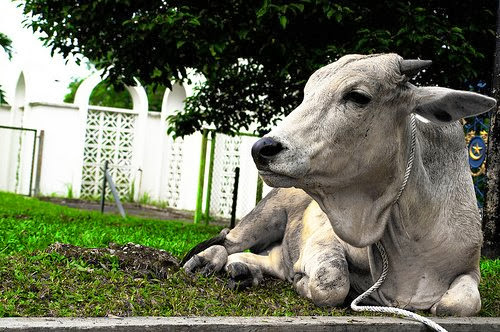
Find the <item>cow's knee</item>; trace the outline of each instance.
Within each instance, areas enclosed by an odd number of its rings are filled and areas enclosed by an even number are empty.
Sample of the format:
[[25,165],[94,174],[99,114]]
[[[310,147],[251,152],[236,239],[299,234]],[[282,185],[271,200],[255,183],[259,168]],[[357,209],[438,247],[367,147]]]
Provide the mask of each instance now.
[[311,298],[314,303],[319,306],[336,306],[343,303],[349,291],[350,286],[349,279],[349,275],[347,266],[347,262],[343,259],[335,259],[335,260],[323,262],[314,270],[309,278],[309,289]]
[[227,262],[228,256],[226,249],[220,245],[214,245],[195,255],[185,263],[183,267],[188,273],[192,273],[199,272],[204,275],[209,275],[217,272],[221,270]]
[[448,290],[437,303],[432,306],[431,313],[440,316],[474,316],[480,311],[481,307],[480,293],[479,293],[477,280],[467,274],[458,276],[453,282]]

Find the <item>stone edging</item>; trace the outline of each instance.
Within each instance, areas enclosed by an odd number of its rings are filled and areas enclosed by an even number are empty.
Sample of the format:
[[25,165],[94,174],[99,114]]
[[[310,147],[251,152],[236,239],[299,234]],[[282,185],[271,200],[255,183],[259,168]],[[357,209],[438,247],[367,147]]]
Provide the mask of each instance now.
[[[370,317],[352,316],[332,317],[319,316],[315,317],[137,317],[115,318],[0,318],[0,331],[53,331],[105,331],[112,330],[118,332],[155,331],[214,331],[218,332],[251,331],[282,331],[286,332],[313,331],[340,331],[344,332],[367,331],[430,331],[423,324],[402,318],[382,317]],[[500,331],[500,317],[474,317],[472,318],[432,318],[439,324],[450,331],[482,331],[486,332],[495,331]]]

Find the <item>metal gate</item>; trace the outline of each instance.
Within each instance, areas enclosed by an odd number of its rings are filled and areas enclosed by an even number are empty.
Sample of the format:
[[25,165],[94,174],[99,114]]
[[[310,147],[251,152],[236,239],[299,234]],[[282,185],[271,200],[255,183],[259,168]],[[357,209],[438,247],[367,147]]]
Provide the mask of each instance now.
[[5,126],[0,126],[0,190],[2,190],[30,196],[34,193],[35,164],[37,144],[37,130],[28,128]]

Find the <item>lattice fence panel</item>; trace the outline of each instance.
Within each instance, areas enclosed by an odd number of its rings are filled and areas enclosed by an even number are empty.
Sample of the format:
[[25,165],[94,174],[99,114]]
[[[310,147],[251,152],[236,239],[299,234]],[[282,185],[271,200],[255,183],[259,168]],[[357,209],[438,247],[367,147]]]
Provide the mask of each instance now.
[[89,110],[87,120],[84,150],[84,156],[81,186],[81,198],[94,198],[99,197],[105,161],[109,162],[108,169],[115,183],[120,196],[124,197],[129,195],[132,178],[131,162],[133,150],[134,130],[137,115],[133,114],[104,111]]
[[211,215],[228,218],[232,215],[231,214],[233,192],[235,168],[240,166],[240,149],[242,141],[242,138],[237,136],[235,137],[219,134],[216,139],[216,144],[214,162],[214,166],[211,202],[210,207]]
[[169,151],[167,154],[167,168],[168,166],[167,173],[166,200],[171,207],[178,207],[180,195],[180,191],[182,171],[183,152],[184,142],[182,139],[177,139],[175,140],[171,140],[169,146]]

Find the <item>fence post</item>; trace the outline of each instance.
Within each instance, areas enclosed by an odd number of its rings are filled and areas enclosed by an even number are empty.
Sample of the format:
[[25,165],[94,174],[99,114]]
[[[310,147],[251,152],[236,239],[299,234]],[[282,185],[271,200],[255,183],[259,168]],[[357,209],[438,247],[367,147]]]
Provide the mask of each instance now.
[[39,196],[40,192],[40,184],[41,178],[42,162],[43,152],[44,134],[44,130],[40,130],[38,137],[38,144],[37,161],[35,181],[34,190],[34,197]]
[[257,205],[262,199],[263,191],[263,181],[259,175],[258,176],[257,181],[256,198],[255,204]]
[[240,168],[236,166],[235,171],[234,183],[233,192],[232,208],[231,213],[231,220],[230,227],[231,229],[235,227],[236,212],[238,193],[239,178],[240,172]]
[[34,132],[33,142],[32,157],[31,164],[31,168],[29,184],[29,192],[28,196],[34,196],[33,183],[33,176],[35,164],[36,145],[37,139],[37,131]]
[[107,182],[106,175],[108,167],[108,161],[105,161],[103,176],[102,190],[101,195],[101,199],[100,203],[101,207],[101,214],[104,213],[105,198],[106,192],[106,180]]
[[195,224],[199,223],[202,217],[202,206],[203,192],[204,180],[206,160],[207,140],[208,132],[205,128],[202,133],[202,141],[200,159],[200,163],[198,183],[197,200],[196,204],[196,208],[194,218],[194,222]]
[[212,184],[214,165],[215,146],[216,140],[216,132],[212,130],[211,137],[211,143],[210,154],[208,174],[207,185],[207,193],[205,207],[205,212],[204,216],[205,220],[205,224],[209,224],[210,215],[211,193],[212,188]]

